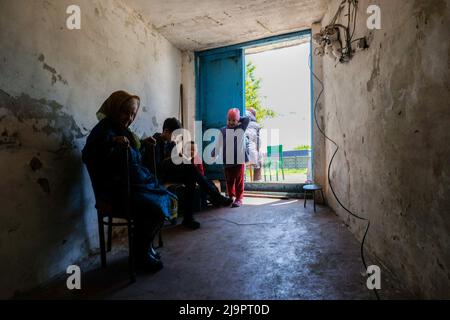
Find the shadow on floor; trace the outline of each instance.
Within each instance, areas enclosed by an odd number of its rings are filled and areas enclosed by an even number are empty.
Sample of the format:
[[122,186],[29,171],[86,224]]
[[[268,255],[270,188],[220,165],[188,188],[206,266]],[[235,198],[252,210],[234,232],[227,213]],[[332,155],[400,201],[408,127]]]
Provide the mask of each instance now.
[[[236,209],[229,208],[210,210],[197,214],[197,219],[203,224],[199,230],[191,231],[180,226],[170,227],[164,230],[165,247],[159,250],[166,268],[155,274],[147,274],[139,270],[136,284],[129,284],[126,243],[120,244],[113,254],[108,256],[108,269],[100,269],[97,256],[97,268],[83,274],[81,291],[67,291],[64,278],[25,297],[29,299],[191,299],[250,300],[257,299],[310,300],[321,299],[375,299],[373,292],[367,289],[360,254],[360,244],[328,207],[318,206],[317,213],[313,212],[312,203],[304,210],[302,200],[284,200],[264,198],[246,198],[244,207]],[[394,277],[382,268],[382,288],[380,295],[382,299],[404,299],[411,298],[410,294],[399,286]],[[369,264],[381,265],[374,258],[368,257]]]

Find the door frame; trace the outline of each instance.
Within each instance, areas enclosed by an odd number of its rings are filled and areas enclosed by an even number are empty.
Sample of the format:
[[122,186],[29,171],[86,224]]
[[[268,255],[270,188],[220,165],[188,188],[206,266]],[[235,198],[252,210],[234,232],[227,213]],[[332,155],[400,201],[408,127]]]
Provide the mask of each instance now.
[[[310,98],[311,112],[311,177],[314,181],[314,100],[314,85],[313,70],[314,70],[312,54],[313,45],[312,40],[312,29],[307,29],[299,31],[284,34],[241,43],[217,48],[203,50],[195,52],[195,80],[196,92],[195,115],[195,121],[201,121],[202,112],[202,99],[200,99],[200,58],[205,56],[218,54],[238,49],[242,49],[244,50],[265,45],[273,44],[286,41],[310,37],[310,55],[309,60],[310,66],[311,96]],[[244,107],[245,109],[245,81],[246,63],[244,59],[244,76],[243,87]]]

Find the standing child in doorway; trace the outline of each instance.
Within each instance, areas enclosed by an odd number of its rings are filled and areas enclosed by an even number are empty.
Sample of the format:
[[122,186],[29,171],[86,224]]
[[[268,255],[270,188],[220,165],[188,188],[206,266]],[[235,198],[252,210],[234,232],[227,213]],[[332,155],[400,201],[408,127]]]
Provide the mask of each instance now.
[[240,117],[240,110],[235,108],[229,110],[227,116],[227,126],[221,129],[223,140],[222,152],[227,190],[228,196],[234,200],[232,207],[236,208],[242,205],[244,190],[244,186],[245,164],[247,161],[245,138],[245,131],[249,125],[250,119],[247,117]]

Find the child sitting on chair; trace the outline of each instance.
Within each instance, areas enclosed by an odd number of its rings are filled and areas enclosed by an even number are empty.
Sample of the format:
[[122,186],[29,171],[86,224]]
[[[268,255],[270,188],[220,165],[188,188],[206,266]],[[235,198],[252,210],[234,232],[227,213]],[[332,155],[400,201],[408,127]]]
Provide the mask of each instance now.
[[194,166],[198,169],[202,176],[205,176],[204,168],[202,160],[198,153],[198,150],[197,145],[194,141],[190,141],[185,144],[184,148],[184,152],[185,156],[189,159]]
[[234,200],[232,207],[236,208],[242,205],[244,190],[245,163],[247,162],[247,158],[245,140],[245,131],[249,125],[250,119],[247,117],[240,117],[240,109],[229,109],[227,116],[227,126],[222,128],[221,130],[223,138],[222,146],[218,145],[218,150],[222,149],[223,162],[228,196]]

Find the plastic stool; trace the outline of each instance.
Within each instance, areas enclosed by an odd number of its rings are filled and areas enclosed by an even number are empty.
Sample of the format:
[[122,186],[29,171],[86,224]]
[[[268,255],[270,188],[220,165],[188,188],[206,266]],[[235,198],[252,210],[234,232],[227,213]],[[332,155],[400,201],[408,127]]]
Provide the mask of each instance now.
[[313,197],[314,205],[314,212],[316,212],[316,201],[315,192],[320,190],[322,198],[324,204],[325,202],[325,197],[324,199],[323,189],[320,185],[312,184],[311,185],[307,185],[303,186],[304,194],[304,208],[306,208],[306,204],[307,192],[311,192]]

